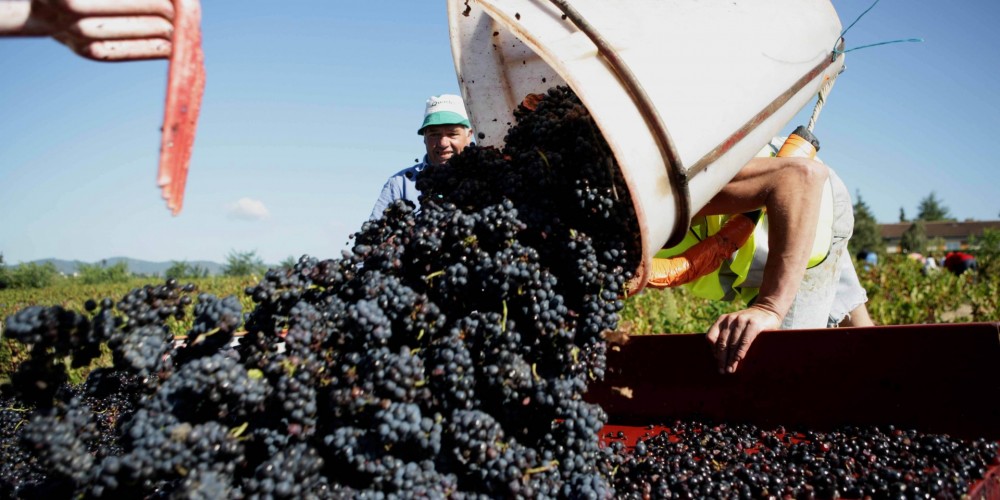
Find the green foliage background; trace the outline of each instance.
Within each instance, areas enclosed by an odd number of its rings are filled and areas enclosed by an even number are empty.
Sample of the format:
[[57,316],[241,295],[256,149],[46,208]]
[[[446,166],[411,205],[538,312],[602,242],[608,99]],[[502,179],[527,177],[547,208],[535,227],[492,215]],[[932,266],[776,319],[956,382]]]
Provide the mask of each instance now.
[[871,210],[864,201],[860,193],[855,194],[856,201],[853,207],[855,219],[853,234],[848,243],[850,255],[855,256],[862,250],[884,253],[884,245],[881,238],[879,226]]
[[[944,270],[924,272],[921,264],[902,255],[894,254],[883,257],[878,266],[866,271],[858,264],[859,278],[869,297],[867,308],[876,325],[893,325],[1000,321],[1000,264],[995,264],[992,256],[982,255],[987,266],[980,266],[979,272],[956,276]],[[715,302],[695,297],[683,289],[649,290],[627,300],[620,327],[629,334],[673,333],[705,333],[718,315],[739,309],[743,304]]]
[[81,263],[77,265],[78,279],[84,284],[91,285],[95,285],[107,283],[125,283],[129,281],[132,276],[125,261],[121,261],[117,263],[109,266],[98,263],[92,264]]
[[4,266],[0,261],[0,289],[15,288],[43,288],[52,285],[60,276],[56,266],[51,262],[43,264],[33,263],[27,263],[11,267]]
[[261,258],[256,255],[256,251],[237,251],[233,250],[226,257],[227,261],[223,270],[223,275],[228,276],[235,277],[256,275],[261,276],[267,271],[267,267]]

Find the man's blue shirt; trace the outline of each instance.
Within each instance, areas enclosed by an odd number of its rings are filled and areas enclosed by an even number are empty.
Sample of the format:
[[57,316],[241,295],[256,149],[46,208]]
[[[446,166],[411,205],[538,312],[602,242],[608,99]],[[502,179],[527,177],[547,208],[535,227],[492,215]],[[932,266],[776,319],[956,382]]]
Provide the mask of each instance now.
[[419,198],[419,192],[416,186],[416,179],[419,174],[427,165],[425,156],[424,161],[402,170],[390,177],[384,185],[370,216],[370,219],[376,219],[381,218],[385,209],[393,202],[400,199],[405,199],[411,201],[416,207],[420,207]]

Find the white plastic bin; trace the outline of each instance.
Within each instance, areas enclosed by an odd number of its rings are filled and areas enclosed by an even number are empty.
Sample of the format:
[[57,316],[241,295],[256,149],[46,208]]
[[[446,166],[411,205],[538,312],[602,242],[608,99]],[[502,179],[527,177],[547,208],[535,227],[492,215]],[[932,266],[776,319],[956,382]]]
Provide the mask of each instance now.
[[616,156],[635,204],[642,239],[643,259],[630,288],[636,292],[648,282],[647,269],[652,257],[663,245],[680,242],[693,214],[702,208],[764,144],[780,131],[843,66],[843,56],[833,57],[842,27],[829,0],[549,0],[447,0],[452,48],[459,82],[474,127],[482,145],[500,145],[513,119],[513,111],[528,93],[542,93],[554,85],[568,84],[587,106]]

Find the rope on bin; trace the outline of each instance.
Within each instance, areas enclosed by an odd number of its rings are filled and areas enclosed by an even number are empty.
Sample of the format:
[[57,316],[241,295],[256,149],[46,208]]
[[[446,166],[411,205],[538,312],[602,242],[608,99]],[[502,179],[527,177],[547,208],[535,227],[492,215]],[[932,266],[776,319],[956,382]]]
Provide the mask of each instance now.
[[[839,42],[848,31],[863,17],[877,5],[880,0],[875,0],[872,4],[855,19],[848,27],[843,30],[838,38],[838,42],[835,42],[835,44]],[[835,46],[834,50],[834,57],[836,57],[838,50],[836,46]]]
[[911,42],[923,42],[923,38],[914,38],[893,40],[874,43],[848,49],[844,50],[842,46],[837,45],[842,43],[844,35],[863,17],[877,5],[880,0],[876,0],[864,11],[846,28],[840,33],[832,51],[831,60],[835,60],[837,56],[856,50],[889,44]]
[[827,97],[832,90],[834,84],[839,74],[843,72],[846,66],[842,66],[841,70],[822,86],[817,95],[817,100],[807,125],[807,131],[812,132],[819,115],[825,105]]
[[[838,37],[831,52],[831,62],[835,61],[837,57],[851,51],[889,44],[911,42],[923,42],[923,39],[919,38],[900,39],[869,44],[844,50],[844,35],[878,4],[880,0],[875,0],[870,6],[859,15],[851,24],[844,28]],[[818,93],[817,98],[817,102],[808,123],[807,128],[812,133],[819,114],[824,106],[827,97],[831,91],[837,77],[841,73],[847,68],[843,66],[838,74],[833,76],[829,81],[825,83]]]

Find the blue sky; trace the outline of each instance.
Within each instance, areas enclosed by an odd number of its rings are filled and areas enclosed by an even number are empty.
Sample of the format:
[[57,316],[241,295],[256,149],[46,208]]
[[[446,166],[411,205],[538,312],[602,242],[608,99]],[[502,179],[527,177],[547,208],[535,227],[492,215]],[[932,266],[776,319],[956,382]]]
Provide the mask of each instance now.
[[[269,264],[306,253],[322,258],[338,256],[369,213],[385,178],[422,156],[422,143],[415,133],[428,95],[458,92],[449,43],[444,1],[347,2],[343,0],[294,2],[211,0],[202,3],[207,83],[183,209],[177,218],[168,214],[155,183],[167,66],[165,61],[104,64],[84,60],[50,39],[0,39],[0,252],[10,264],[49,257],[93,261],[118,255],[150,260],[224,260],[229,251],[254,251]],[[1000,99],[997,82],[1000,54],[995,28],[1000,22],[1000,2],[989,0],[921,1],[883,0],[846,35],[847,48],[901,38],[923,38],[925,42],[889,45],[852,52],[814,131],[822,141],[821,157],[837,170],[854,195],[859,192],[880,222],[896,222],[901,206],[909,217],[916,216],[919,201],[933,192],[957,219],[1000,220],[1000,170],[995,167]],[[845,27],[871,4],[871,0],[834,0]]]

